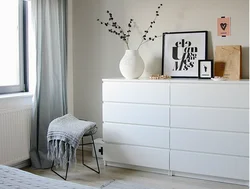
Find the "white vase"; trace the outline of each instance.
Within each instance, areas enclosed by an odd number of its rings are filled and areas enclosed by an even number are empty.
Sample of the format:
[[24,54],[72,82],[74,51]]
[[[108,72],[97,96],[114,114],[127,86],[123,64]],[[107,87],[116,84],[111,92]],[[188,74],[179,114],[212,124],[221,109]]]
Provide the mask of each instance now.
[[139,78],[142,74],[144,70],[144,63],[140,55],[138,50],[126,50],[125,54],[121,60],[119,66],[121,74],[127,79],[135,79]]

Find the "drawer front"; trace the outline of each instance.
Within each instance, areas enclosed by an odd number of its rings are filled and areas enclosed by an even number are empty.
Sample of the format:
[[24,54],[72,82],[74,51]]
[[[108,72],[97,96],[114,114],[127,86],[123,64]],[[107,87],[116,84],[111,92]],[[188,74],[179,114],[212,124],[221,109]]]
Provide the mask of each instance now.
[[183,105],[198,106],[217,107],[221,107],[244,108],[249,108],[249,89],[248,84],[171,84],[171,105]]
[[104,82],[103,85],[103,101],[118,102],[128,102],[141,103],[162,104],[169,104],[169,84],[167,83],[147,83],[119,82]]
[[249,137],[248,134],[240,133],[218,132],[209,131],[189,130],[175,129],[171,129],[170,134],[170,148],[172,149],[189,151],[204,152],[210,153],[223,154],[249,157],[249,145],[248,141]]
[[244,132],[249,132],[249,109],[235,109],[215,108],[211,108],[189,107],[184,107],[172,106],[170,115],[171,119],[171,124],[170,122],[171,127],[185,128],[189,128],[209,130],[227,131]]
[[144,146],[153,147],[165,148],[169,148],[169,130],[168,128],[158,127],[145,126],[131,125],[112,123],[104,123],[103,126],[103,138],[105,142],[115,143],[128,144]]
[[106,102],[108,103],[103,103],[103,122],[107,122],[127,123],[132,124],[150,125],[161,126],[169,126],[169,106],[151,105],[135,104],[117,103],[110,103]]
[[104,143],[104,160],[107,161],[118,163],[140,166],[159,169],[165,170],[169,170],[169,150],[165,149],[159,149],[155,148],[143,147],[124,145],[120,145]]
[[210,154],[194,153],[189,152],[173,151],[171,149],[170,156],[170,170],[189,173],[198,174],[228,178],[243,180],[248,180],[249,178],[249,170],[248,172],[249,165],[248,160],[249,162],[249,158],[230,156],[214,155]]

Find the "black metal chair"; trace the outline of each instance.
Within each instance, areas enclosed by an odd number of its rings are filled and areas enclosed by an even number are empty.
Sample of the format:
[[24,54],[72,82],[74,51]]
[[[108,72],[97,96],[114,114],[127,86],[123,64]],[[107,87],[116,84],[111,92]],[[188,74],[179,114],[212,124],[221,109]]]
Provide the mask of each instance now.
[[[97,132],[97,127],[95,124],[95,126],[84,134],[81,140],[82,140],[82,143],[78,146],[82,146],[82,164],[88,168],[99,174],[100,174],[100,170],[97,156],[96,151],[93,135]],[[96,162],[97,166],[97,170],[89,166],[84,163],[84,150],[83,146],[85,145],[89,145],[92,144],[93,146],[94,151],[95,155]],[[52,162],[51,171],[53,172],[63,179],[66,180],[67,178],[69,166],[69,159],[68,159],[66,167],[66,171],[65,176],[63,176],[58,173],[53,169],[54,165],[54,161]],[[84,137],[91,137],[92,142],[86,143],[84,143],[84,140],[83,142]]]

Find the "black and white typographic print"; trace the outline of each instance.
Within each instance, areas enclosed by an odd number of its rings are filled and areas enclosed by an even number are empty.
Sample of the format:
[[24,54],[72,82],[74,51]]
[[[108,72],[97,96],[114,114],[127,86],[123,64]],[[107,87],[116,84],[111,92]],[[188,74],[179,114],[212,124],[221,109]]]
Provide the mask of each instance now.
[[168,75],[172,77],[198,77],[198,60],[201,59],[203,60],[206,59],[206,42],[207,32],[192,32],[187,33],[183,32],[174,32],[172,33],[164,33],[163,37],[163,43],[164,41],[163,48],[163,74]]
[[184,39],[180,39],[182,40],[176,42],[174,47],[172,49],[172,58],[175,60],[172,71],[188,71],[189,69],[194,67],[195,61],[197,59],[198,47],[192,46],[192,42]]

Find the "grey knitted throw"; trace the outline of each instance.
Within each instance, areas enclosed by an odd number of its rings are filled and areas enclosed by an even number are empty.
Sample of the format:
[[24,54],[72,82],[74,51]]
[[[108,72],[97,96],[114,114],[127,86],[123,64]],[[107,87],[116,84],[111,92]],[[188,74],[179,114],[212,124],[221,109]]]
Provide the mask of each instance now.
[[55,165],[64,168],[66,167],[68,160],[70,165],[74,164],[76,161],[76,150],[78,147],[81,139],[85,132],[89,131],[91,128],[95,127],[96,123],[88,121],[83,121],[78,119],[72,115],[71,114],[67,114],[63,116],[55,119],[51,122],[48,129],[47,138],[47,143],[48,153],[47,155],[48,159],[53,160]]

